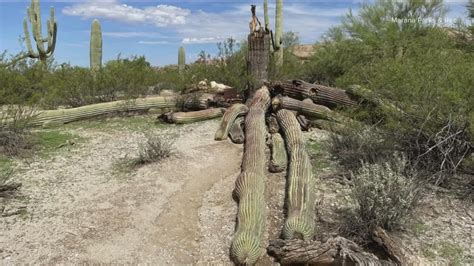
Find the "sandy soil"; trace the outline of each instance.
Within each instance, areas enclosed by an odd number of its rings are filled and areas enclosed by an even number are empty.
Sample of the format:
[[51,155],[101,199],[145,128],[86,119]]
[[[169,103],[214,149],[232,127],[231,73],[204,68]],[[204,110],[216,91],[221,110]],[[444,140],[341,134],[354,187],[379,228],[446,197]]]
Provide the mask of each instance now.
[[[74,146],[64,148],[47,158],[35,157],[29,160],[18,161],[16,180],[23,183],[20,194],[8,203],[8,208],[26,207],[26,212],[20,215],[0,218],[0,256],[3,264],[42,263],[142,263],[165,264],[230,264],[229,249],[234,229],[237,206],[231,196],[235,180],[239,172],[243,145],[235,145],[229,141],[215,142],[213,136],[219,121],[213,120],[184,126],[169,126],[168,133],[176,134],[175,155],[161,162],[144,166],[133,172],[126,174],[117,172],[117,163],[120,158],[136,155],[139,145],[143,140],[143,132],[125,127],[106,130],[90,128],[67,128],[70,132],[85,139]],[[420,245],[434,245],[443,241],[450,241],[462,249],[463,258],[472,253],[472,209],[461,208],[459,202],[450,198],[442,198],[431,195],[420,209],[420,217],[424,230],[407,229],[398,236],[416,254],[422,257],[426,249]],[[332,229],[327,224],[335,223],[337,210],[347,202],[349,186],[327,171],[318,183],[318,235],[331,235]],[[266,179],[267,223],[264,244],[270,239],[278,237],[283,220],[283,207],[285,180],[284,174],[268,174]],[[325,134],[320,131],[314,131],[305,135],[318,143]],[[260,264],[273,264],[270,257],[263,255]],[[161,128],[151,128],[154,133],[163,132]],[[448,263],[451,261],[437,258],[439,262]],[[418,237],[414,240],[411,236],[416,233]]]

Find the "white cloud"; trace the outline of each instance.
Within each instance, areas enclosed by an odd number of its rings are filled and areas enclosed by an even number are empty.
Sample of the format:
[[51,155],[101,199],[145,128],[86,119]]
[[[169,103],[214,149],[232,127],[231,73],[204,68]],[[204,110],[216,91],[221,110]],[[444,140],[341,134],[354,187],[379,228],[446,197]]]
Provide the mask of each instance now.
[[149,45],[157,45],[168,44],[172,44],[171,42],[165,41],[139,41],[138,44]]
[[155,32],[103,32],[103,35],[106,36],[118,38],[125,38],[144,37],[155,37],[160,34]]
[[190,44],[207,43],[216,43],[224,40],[227,38],[219,37],[204,37],[200,38],[184,38],[182,41],[183,44]]
[[[234,5],[232,9],[220,12],[206,12],[201,10],[193,11],[187,18],[187,24],[173,27],[182,39],[184,44],[203,43],[215,43],[230,37],[240,40],[245,39],[249,32],[249,28],[248,24],[251,16],[249,5],[241,4]],[[303,43],[314,43],[332,26],[340,24],[340,17],[347,13],[349,9],[343,8],[324,8],[302,3],[290,3],[285,5],[284,14],[284,31],[292,31],[298,33]],[[270,23],[271,28],[274,23],[275,5],[269,5]],[[263,8],[261,5],[257,7],[257,15],[263,26],[264,22],[263,13]]]
[[131,23],[148,23],[153,24],[158,27],[162,27],[172,25],[182,25],[186,23],[186,17],[190,14],[190,10],[170,5],[161,5],[138,8],[125,4],[121,4],[116,0],[109,0],[105,1],[87,1],[87,2],[65,7],[62,11],[65,15],[78,16],[85,18],[102,18]]

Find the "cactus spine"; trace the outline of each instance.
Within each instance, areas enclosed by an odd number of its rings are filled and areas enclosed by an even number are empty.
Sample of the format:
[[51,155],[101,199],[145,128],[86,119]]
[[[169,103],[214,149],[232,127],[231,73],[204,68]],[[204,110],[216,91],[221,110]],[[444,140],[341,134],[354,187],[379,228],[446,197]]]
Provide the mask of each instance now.
[[100,22],[96,19],[94,19],[92,23],[91,29],[90,46],[90,66],[91,70],[96,71],[100,69],[102,64],[102,35]]
[[275,45],[276,61],[276,65],[280,67],[283,63],[283,50],[282,46],[283,24],[283,0],[276,0],[276,7],[275,28]]
[[167,122],[178,124],[182,124],[191,123],[207,120],[219,117],[221,117],[225,111],[225,109],[223,108],[211,108],[206,110],[187,112],[174,112],[169,115],[169,118],[167,118]]
[[185,51],[184,47],[181,46],[179,49],[178,56],[178,69],[180,73],[183,73],[184,71],[186,62],[185,61]]
[[235,120],[239,115],[243,115],[247,113],[248,112],[248,108],[246,105],[242,104],[235,104],[229,108],[224,115],[221,123],[219,128],[215,134],[215,140],[225,140],[227,137],[230,129]]
[[254,96],[245,120],[245,132],[246,140],[244,146],[244,153],[242,163],[242,171],[237,180],[234,192],[239,201],[239,208],[237,218],[237,228],[231,246],[231,253],[237,264],[253,264],[257,261],[261,254],[260,242],[262,234],[264,230],[264,213],[265,209],[264,194],[265,160],[265,137],[266,133],[265,114],[270,104],[270,97],[268,89],[265,86],[258,90]]
[[314,232],[314,211],[315,193],[314,189],[315,181],[312,174],[312,169],[310,161],[305,149],[304,137],[301,131],[300,126],[294,114],[288,110],[282,109],[277,112],[277,118],[286,139],[286,145],[290,160],[288,172],[288,179],[286,203],[287,209],[287,215],[282,234],[284,239],[288,239],[299,238],[305,240],[312,239]]
[[[28,57],[38,59],[44,63],[47,58],[51,57],[54,52],[56,44],[57,28],[57,24],[55,20],[54,9],[55,8],[51,7],[50,12],[50,18],[47,22],[47,37],[43,38],[42,35],[41,17],[40,8],[40,4],[39,0],[32,0],[30,6],[27,10],[28,19],[30,22],[32,29],[33,37],[36,43],[37,51],[34,51],[31,42],[30,34],[29,33],[27,19],[25,18],[23,22],[23,26],[24,30],[26,46],[27,46],[28,52],[25,57]],[[44,47],[44,43],[47,43],[47,48]]]

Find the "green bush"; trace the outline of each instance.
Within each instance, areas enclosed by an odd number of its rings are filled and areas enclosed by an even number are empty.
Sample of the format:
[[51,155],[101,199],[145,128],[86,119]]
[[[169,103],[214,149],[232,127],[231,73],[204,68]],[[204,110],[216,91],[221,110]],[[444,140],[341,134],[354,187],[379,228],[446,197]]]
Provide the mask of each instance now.
[[371,164],[363,162],[361,167],[352,177],[351,197],[355,203],[355,207],[350,213],[346,229],[360,237],[367,240],[376,227],[380,227],[391,231],[404,223],[412,210],[418,204],[420,197],[420,186],[414,182],[414,173],[409,170],[406,159],[395,156],[390,162]]

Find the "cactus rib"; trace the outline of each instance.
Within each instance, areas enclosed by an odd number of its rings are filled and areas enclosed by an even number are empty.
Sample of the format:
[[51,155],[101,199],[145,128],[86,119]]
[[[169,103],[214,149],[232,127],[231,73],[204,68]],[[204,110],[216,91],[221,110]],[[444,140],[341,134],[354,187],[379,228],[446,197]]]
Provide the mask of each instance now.
[[234,193],[239,201],[239,206],[237,218],[237,228],[231,246],[231,254],[237,264],[255,264],[261,253],[260,242],[264,227],[264,213],[265,209],[264,194],[265,158],[265,137],[266,133],[265,118],[265,114],[270,104],[270,97],[268,89],[264,86],[256,92],[250,105],[249,111],[245,119],[245,130],[246,140],[244,146],[244,154],[242,162],[242,171],[236,181]]
[[287,210],[287,215],[282,234],[284,239],[300,238],[306,240],[312,238],[314,233],[314,208],[315,196],[314,189],[315,181],[312,174],[312,168],[305,147],[304,139],[298,122],[294,114],[290,110],[282,109],[277,112],[277,118],[285,137],[287,150],[289,155],[288,181],[286,202]]
[[235,104],[228,108],[224,115],[219,128],[215,134],[215,140],[225,140],[227,137],[230,129],[235,120],[239,115],[243,115],[247,113],[248,112],[248,108],[246,105],[242,104]]

